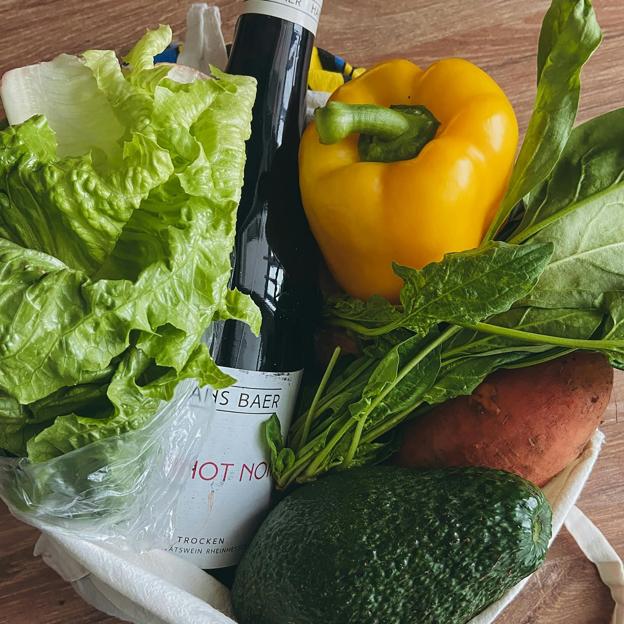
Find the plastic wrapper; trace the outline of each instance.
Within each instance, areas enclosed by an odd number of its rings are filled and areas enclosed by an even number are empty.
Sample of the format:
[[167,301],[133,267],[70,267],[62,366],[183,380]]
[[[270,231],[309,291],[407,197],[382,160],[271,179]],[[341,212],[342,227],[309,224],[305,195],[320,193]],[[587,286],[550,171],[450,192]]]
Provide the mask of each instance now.
[[163,404],[145,427],[114,437],[103,439],[45,462],[33,463],[23,458],[0,458],[0,496],[15,517],[43,531],[111,544],[124,549],[140,552],[150,549],[168,546],[173,535],[174,514],[184,476],[210,426],[206,415],[191,408],[188,401],[195,382],[187,381],[179,385],[172,400]]

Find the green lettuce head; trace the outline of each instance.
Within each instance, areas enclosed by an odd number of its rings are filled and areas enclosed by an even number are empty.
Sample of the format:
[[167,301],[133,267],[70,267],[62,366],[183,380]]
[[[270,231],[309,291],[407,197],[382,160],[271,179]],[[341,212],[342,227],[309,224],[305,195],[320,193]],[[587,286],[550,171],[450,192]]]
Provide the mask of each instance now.
[[252,78],[226,75],[214,69],[212,78],[183,83],[173,79],[172,66],[154,66],[153,57],[169,45],[172,31],[164,26],[147,33],[126,58],[122,68],[112,51],[88,51],[79,57],[63,55],[50,62],[10,72],[3,78],[2,97],[11,126],[0,133],[0,448],[35,462],[46,461],[93,442],[145,426],[182,379],[193,378],[217,388],[232,382],[215,365],[200,338],[214,319],[237,318],[259,330],[260,314],[249,298],[227,288],[238,208],[256,86]]

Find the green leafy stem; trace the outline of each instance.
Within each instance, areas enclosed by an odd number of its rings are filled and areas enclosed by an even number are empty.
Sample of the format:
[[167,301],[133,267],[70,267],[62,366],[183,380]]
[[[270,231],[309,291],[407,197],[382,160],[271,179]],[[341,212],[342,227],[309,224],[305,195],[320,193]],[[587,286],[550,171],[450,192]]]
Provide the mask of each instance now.
[[[396,426],[402,420],[419,404],[411,405],[400,413],[380,423],[374,428],[365,432],[367,422],[372,413],[381,406],[385,399],[405,378],[408,374],[430,354],[459,331],[460,327],[452,327],[430,342],[399,370],[394,380],[386,385],[364,410],[354,415],[347,412],[339,419],[331,423],[336,431],[330,437],[328,428],[322,428],[312,439],[308,440],[310,429],[316,417],[330,406],[332,398],[331,394],[322,403],[319,397],[326,385],[320,385],[309,409],[293,427],[293,436],[290,442],[297,442],[296,459],[283,474],[277,476],[278,487],[284,488],[297,478],[301,481],[312,479],[327,469],[333,451],[349,433],[351,436],[346,453],[340,462],[344,468],[352,467],[358,447],[362,443],[369,443]],[[355,373],[344,380],[333,392],[333,397],[368,370],[369,366],[365,364],[356,369]],[[330,377],[341,350],[336,349],[324,376],[325,381]],[[297,433],[301,425],[301,434]]]
[[[497,336],[507,339],[512,343],[520,342],[562,349],[535,360],[530,360],[530,364],[547,360],[575,350],[601,351],[608,353],[624,353],[624,340],[614,339],[574,339],[503,327],[484,322],[478,322],[461,326],[450,326],[438,337],[427,344],[399,370],[396,376],[361,413],[352,414],[347,410],[341,410],[339,418],[323,418],[315,430],[314,425],[320,417],[330,409],[340,393],[353,386],[361,378],[369,379],[373,363],[364,356],[352,373],[333,386],[329,383],[341,350],[336,349],[309,408],[292,427],[290,441],[293,452],[293,462],[277,478],[278,488],[285,488],[295,482],[304,482],[315,478],[330,468],[348,469],[353,466],[359,446],[374,443],[393,430],[419,409],[429,409],[425,394],[414,396],[411,403],[403,409],[375,421],[371,427],[367,427],[368,419],[383,403],[385,398],[400,385],[407,375],[431,353],[447,344],[463,329],[469,329],[480,334]],[[443,351],[442,360],[448,360],[462,353],[463,344]],[[337,455],[335,451],[340,445],[347,450]],[[527,366],[521,362],[511,367]]]
[[514,340],[535,344],[546,345],[568,349],[579,350],[586,350],[600,352],[624,352],[624,340],[612,339],[576,339],[540,334],[509,328],[502,327],[483,322],[479,322],[471,325],[466,325],[466,328],[482,333],[500,336]]

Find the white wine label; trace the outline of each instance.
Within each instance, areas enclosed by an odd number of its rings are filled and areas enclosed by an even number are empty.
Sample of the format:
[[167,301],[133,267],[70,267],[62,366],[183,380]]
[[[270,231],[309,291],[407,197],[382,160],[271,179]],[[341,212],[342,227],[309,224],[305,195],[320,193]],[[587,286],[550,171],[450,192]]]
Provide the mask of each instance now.
[[322,8],[323,0],[244,0],[244,4],[242,13],[251,13],[268,15],[280,18],[300,25],[316,35],[319,20]]
[[203,569],[227,567],[238,563],[270,505],[273,484],[270,473],[268,453],[262,433],[262,424],[276,412],[280,421],[283,435],[286,435],[293,413],[303,371],[291,373],[271,373],[222,368],[238,381],[228,389],[215,392],[208,388],[196,388],[190,400],[195,409],[204,410],[207,417],[212,419],[207,439],[199,455],[189,467],[188,478],[180,497],[176,515],[174,541],[169,551],[193,562]]

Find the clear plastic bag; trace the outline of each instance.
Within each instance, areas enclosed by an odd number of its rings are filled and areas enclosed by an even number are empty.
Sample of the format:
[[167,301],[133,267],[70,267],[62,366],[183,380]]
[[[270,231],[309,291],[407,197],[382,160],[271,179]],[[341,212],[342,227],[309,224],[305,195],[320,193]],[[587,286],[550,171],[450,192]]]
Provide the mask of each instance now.
[[168,546],[173,536],[174,513],[184,477],[210,424],[205,414],[191,408],[187,403],[196,382],[188,381],[179,385],[172,401],[163,404],[146,426],[118,436],[104,439],[45,462],[33,463],[23,458],[0,458],[0,496],[16,518],[41,530],[109,544],[137,552]]

